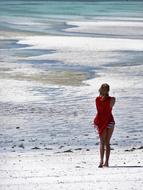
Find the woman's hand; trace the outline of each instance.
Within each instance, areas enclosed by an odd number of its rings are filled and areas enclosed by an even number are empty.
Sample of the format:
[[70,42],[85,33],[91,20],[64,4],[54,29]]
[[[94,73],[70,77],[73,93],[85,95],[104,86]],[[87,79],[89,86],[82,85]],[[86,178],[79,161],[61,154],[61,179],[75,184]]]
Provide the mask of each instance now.
[[91,124],[91,126],[94,127],[94,121],[92,119]]
[[97,129],[98,131],[98,126],[96,125],[95,124],[93,120],[91,123],[91,126]]

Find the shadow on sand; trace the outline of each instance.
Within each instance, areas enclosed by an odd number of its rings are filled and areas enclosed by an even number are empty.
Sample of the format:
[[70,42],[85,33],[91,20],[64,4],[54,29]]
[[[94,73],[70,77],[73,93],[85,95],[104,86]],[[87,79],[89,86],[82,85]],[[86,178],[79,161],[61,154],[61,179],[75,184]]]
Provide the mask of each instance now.
[[128,166],[124,165],[126,166],[120,165],[118,166],[108,166],[111,168],[143,168],[143,166]]

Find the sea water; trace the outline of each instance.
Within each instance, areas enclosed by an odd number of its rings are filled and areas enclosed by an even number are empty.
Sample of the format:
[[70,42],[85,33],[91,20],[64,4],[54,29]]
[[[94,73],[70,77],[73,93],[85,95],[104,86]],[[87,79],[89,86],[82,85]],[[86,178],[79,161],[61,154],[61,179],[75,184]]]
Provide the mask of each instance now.
[[143,75],[143,1],[53,1],[23,0],[1,0],[0,3],[0,151],[29,151],[38,149],[55,152],[79,148],[88,149],[97,148],[99,141],[97,131],[93,128],[92,123],[96,113],[95,101],[95,97],[99,95],[98,90],[102,83],[106,82],[111,86],[110,95],[116,97],[116,103],[112,111],[116,123],[113,135],[111,141],[111,145],[114,149],[118,148],[125,149],[128,147],[141,147],[143,140],[143,128],[142,124],[143,102],[143,87],[142,83]]

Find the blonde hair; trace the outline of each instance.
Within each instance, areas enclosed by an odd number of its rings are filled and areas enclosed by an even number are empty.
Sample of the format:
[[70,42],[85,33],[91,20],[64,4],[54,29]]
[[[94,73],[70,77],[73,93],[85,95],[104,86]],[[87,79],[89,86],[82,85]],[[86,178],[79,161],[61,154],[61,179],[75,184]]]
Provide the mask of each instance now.
[[109,96],[109,93],[110,87],[107,83],[103,83],[99,89],[99,92],[101,96],[102,94],[102,89],[105,88],[106,88],[108,92],[107,91],[107,96]]

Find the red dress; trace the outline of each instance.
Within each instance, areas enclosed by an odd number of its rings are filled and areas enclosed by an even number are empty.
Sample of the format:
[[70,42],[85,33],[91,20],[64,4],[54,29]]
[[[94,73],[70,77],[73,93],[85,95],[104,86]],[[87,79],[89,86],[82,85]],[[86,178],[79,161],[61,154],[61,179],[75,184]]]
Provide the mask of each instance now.
[[114,118],[112,114],[112,109],[110,105],[110,101],[112,97],[110,96],[109,96],[104,100],[100,99],[102,98],[102,96],[98,96],[97,98],[96,96],[95,104],[96,102],[97,113],[94,119],[94,128],[95,126],[98,130],[99,135],[101,135],[103,131],[108,125],[111,122],[115,124],[115,122]]

